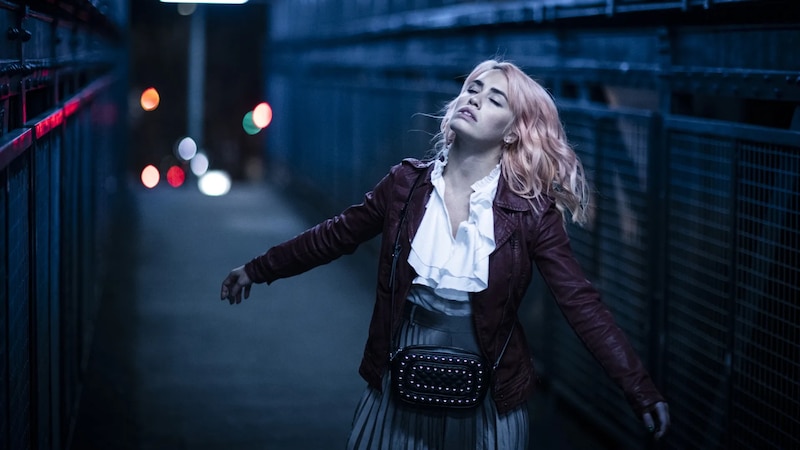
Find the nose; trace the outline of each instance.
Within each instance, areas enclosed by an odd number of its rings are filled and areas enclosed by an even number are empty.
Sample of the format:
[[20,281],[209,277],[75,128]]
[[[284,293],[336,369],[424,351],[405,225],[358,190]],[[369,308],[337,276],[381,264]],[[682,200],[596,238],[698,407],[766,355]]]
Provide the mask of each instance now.
[[478,94],[477,94],[470,96],[467,103],[479,109],[480,107],[480,103],[477,97],[478,97]]

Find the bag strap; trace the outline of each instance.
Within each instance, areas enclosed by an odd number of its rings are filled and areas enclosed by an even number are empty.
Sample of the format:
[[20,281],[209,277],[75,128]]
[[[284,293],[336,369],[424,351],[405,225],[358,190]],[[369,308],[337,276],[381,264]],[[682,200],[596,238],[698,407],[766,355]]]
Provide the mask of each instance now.
[[415,180],[411,187],[400,214],[400,218],[393,248],[391,269],[390,274],[389,286],[391,293],[391,311],[389,323],[389,333],[391,337],[391,345],[389,353],[389,359],[392,360],[397,351],[396,341],[393,324],[394,322],[395,298],[395,287],[396,270],[399,257],[402,250],[400,243],[400,234],[406,218],[408,206],[413,193],[419,181],[426,172],[426,170],[422,170]]
[[394,302],[394,298],[396,270],[397,264],[402,248],[400,244],[400,234],[406,218],[408,206],[413,193],[420,179],[425,172],[426,171],[420,171],[422,172],[418,175],[410,189],[408,196],[400,213],[400,220],[398,226],[393,248],[389,287],[390,287],[392,295],[392,302]]
[[498,366],[506,350],[512,336],[515,328],[516,326],[516,321],[512,326],[512,328],[505,342],[500,354],[492,367],[492,373],[494,373]]

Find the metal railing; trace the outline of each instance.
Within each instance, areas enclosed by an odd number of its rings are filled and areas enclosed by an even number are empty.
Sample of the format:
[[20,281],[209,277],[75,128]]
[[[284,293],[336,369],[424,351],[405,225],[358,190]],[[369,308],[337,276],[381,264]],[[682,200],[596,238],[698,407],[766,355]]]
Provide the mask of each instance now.
[[61,2],[0,2],[0,22],[9,39],[0,45],[0,178],[0,316],[0,403],[8,414],[0,414],[0,447],[7,449],[60,449],[68,446],[75,420],[92,334],[93,322],[102,292],[115,209],[122,205],[124,147],[118,140],[124,133],[120,73],[113,68],[120,58],[118,37],[122,34],[92,3],[77,0]]
[[762,0],[548,0],[532,1],[510,0],[481,1],[467,0],[423,0],[398,2],[381,0],[344,2],[329,0],[315,0],[311,6],[299,7],[293,0],[272,2],[278,16],[293,15],[297,20],[291,22],[283,21],[274,21],[272,33],[277,40],[366,37],[423,30],[446,30],[451,28],[508,25],[533,22],[540,23],[597,17],[612,17],[655,12],[662,13],[720,9],[735,3],[770,3]]
[[[797,337],[800,332],[800,263],[800,133],[683,117],[668,117],[662,121],[653,115],[563,107],[567,130],[595,183],[598,212],[591,227],[571,230],[574,250],[635,347],[648,364],[671,405],[673,432],[665,445],[674,449],[793,448],[799,445],[797,410],[800,406],[796,381],[800,375]],[[529,331],[556,390],[615,435],[623,448],[641,448],[625,438],[640,433],[637,419],[630,414],[615,385],[601,378],[587,386],[584,380],[597,377],[598,366],[567,327],[558,323],[558,311],[552,306]],[[533,297],[546,297],[548,293],[540,290]]]

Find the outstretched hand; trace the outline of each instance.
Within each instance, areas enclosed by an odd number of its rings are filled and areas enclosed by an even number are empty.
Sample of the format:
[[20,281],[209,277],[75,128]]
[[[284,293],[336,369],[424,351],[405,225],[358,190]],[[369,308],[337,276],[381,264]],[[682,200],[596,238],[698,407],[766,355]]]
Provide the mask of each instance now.
[[667,431],[670,425],[670,420],[667,402],[658,402],[651,408],[642,415],[643,422],[650,432],[654,434],[655,439],[660,439]]
[[222,284],[221,292],[220,296],[221,300],[227,299],[231,305],[241,303],[243,297],[245,299],[249,298],[251,286],[252,286],[253,282],[248,276],[244,269],[244,266],[239,266],[231,271],[225,279]]

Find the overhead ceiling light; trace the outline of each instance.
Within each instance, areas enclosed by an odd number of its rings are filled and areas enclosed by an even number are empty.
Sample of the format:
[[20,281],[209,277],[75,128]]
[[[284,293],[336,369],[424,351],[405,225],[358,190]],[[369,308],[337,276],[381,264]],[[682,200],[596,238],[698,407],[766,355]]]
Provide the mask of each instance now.
[[248,2],[248,0],[160,0],[161,2],[166,3],[193,3],[214,4],[243,4]]

